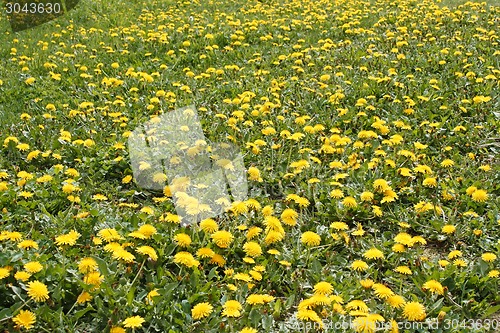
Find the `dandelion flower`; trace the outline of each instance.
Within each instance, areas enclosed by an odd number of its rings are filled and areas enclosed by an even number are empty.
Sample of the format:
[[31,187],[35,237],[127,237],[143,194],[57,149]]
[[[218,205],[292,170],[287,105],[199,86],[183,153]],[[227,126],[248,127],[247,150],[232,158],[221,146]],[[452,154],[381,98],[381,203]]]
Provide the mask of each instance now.
[[407,266],[399,266],[394,269],[395,272],[406,275],[412,275],[412,273],[411,269]]
[[385,299],[386,303],[390,305],[390,306],[394,308],[398,308],[402,307],[405,303],[405,301],[403,297],[399,295],[392,295]]
[[258,333],[258,331],[256,329],[248,327],[244,327],[243,329],[238,332],[241,333]]
[[25,240],[20,242],[19,242],[17,246],[18,248],[27,249],[33,248],[34,249],[38,249],[38,245],[35,241],[31,240]]
[[262,250],[259,244],[255,242],[248,242],[243,245],[243,249],[248,256],[253,257],[257,257],[261,255],[262,254]]
[[13,322],[15,323],[18,328],[31,329],[36,321],[36,316],[33,312],[25,310],[20,310],[19,314],[12,318]]
[[455,164],[453,160],[449,159],[447,159],[443,160],[440,164],[442,166],[448,168],[454,165]]
[[472,195],[477,189],[478,191],[477,187],[473,186],[468,187],[466,190],[466,194],[468,195]]
[[371,333],[375,332],[376,328],[376,321],[372,320],[370,317],[366,316],[360,316],[358,317],[357,317],[353,320],[352,325],[355,331],[356,332]]
[[425,307],[421,304],[418,302],[407,302],[404,307],[403,314],[405,318],[411,321],[421,321],[425,319],[426,317]]
[[437,182],[436,178],[432,177],[429,177],[425,178],[422,184],[423,186],[430,187],[435,187],[437,186]]
[[339,199],[344,197],[344,193],[339,189],[335,189],[330,192],[330,197],[337,199]]
[[56,237],[55,241],[58,246],[66,245],[70,245],[71,246],[75,245],[77,240],[80,238],[81,234],[74,230],[72,230],[67,234],[61,235],[57,237]]
[[371,202],[374,198],[374,194],[372,192],[366,191],[364,192],[362,192],[360,196],[361,200],[361,201],[366,202]]
[[500,275],[500,271],[496,270],[492,270],[488,273],[488,277],[493,278],[499,277]]
[[77,302],[78,304],[82,304],[87,302],[93,299],[92,298],[92,297],[88,292],[84,291],[77,297]]
[[42,302],[47,300],[49,297],[49,293],[46,285],[43,283],[39,281],[33,281],[28,283],[28,287],[27,292],[29,296],[33,299],[38,302]]
[[135,256],[133,254],[122,248],[120,248],[112,252],[112,254],[113,258],[123,260],[126,262],[130,263],[131,262],[135,259]]
[[90,272],[85,275],[83,279],[84,283],[90,285],[99,286],[104,279],[104,278],[99,272],[95,271],[94,272]]
[[238,317],[241,315],[242,305],[236,300],[229,300],[224,303],[223,308],[222,315],[228,317]]
[[342,203],[345,207],[352,208],[356,207],[357,205],[357,203],[354,197],[350,196],[348,196],[343,199]]
[[386,298],[394,295],[394,292],[388,287],[384,285],[379,283],[375,283],[372,287],[376,296],[382,299],[386,299]]
[[380,192],[384,192],[386,190],[390,188],[386,180],[382,179],[376,179],[373,184],[374,189]]
[[197,256],[201,258],[212,258],[215,254],[215,253],[212,249],[204,247],[205,248],[200,248],[196,253]]
[[140,328],[145,321],[142,317],[138,316],[127,317],[123,322],[123,326],[127,328]]
[[31,274],[27,272],[23,271],[19,271],[14,274],[14,277],[16,280],[23,281],[23,282],[28,280],[31,276]]
[[218,226],[216,222],[212,219],[209,218],[209,219],[202,220],[200,223],[200,228],[205,232],[210,233],[210,234],[215,232],[218,231]]
[[443,295],[444,291],[444,287],[441,284],[441,283],[435,280],[430,280],[425,283],[424,283],[422,287],[424,290],[428,290],[432,292],[440,295]]
[[351,268],[357,271],[363,271],[367,269],[369,267],[367,263],[361,260],[356,260],[351,264]]
[[374,248],[371,248],[363,254],[363,258],[364,257],[368,259],[380,259],[384,258],[384,256],[383,252],[378,249]]
[[138,230],[137,231],[142,234],[147,238],[149,238],[153,235],[156,234],[157,230],[155,227],[149,224],[145,224],[141,226],[140,226]]
[[92,258],[88,257],[86,257],[81,260],[78,265],[78,269],[80,273],[84,274],[95,271],[97,270],[98,266],[97,262]]
[[146,255],[152,260],[155,261],[158,259],[158,256],[156,252],[153,247],[147,246],[142,246],[138,248],[137,249],[136,251],[141,254]]
[[121,327],[117,326],[110,328],[110,333],[126,333],[126,330]]
[[228,248],[229,246],[232,242],[234,238],[232,234],[230,232],[226,231],[218,231],[214,233],[213,233],[211,237],[217,246],[221,248]]
[[198,320],[204,318],[208,316],[212,313],[213,309],[213,306],[206,302],[202,302],[204,303],[199,303],[192,308],[191,313],[192,317],[194,320]]
[[483,253],[481,257],[485,262],[493,262],[497,257],[494,253],[486,252],[488,253]]
[[308,321],[321,322],[321,318],[319,316],[314,310],[306,309],[302,309],[297,312],[297,318],[300,320]]
[[175,263],[184,265],[188,267],[195,267],[199,265],[199,261],[195,260],[191,253],[187,252],[178,252],[174,257],[174,261]]
[[215,264],[219,266],[219,267],[223,267],[225,265],[226,261],[223,256],[222,256],[218,254],[214,254],[209,263],[211,264]]
[[478,202],[484,202],[488,199],[488,195],[486,191],[478,189],[479,190],[474,191],[471,196],[473,201]]
[[306,245],[309,246],[318,246],[321,242],[321,237],[316,233],[311,231],[307,231],[303,233],[301,237],[301,242]]
[[267,294],[252,294],[247,297],[246,302],[247,303],[251,305],[262,304],[264,304],[270,302],[274,300],[274,297]]
[[456,231],[456,227],[452,225],[446,225],[442,227],[441,232],[445,233],[446,234],[451,234],[455,232]]
[[103,229],[98,232],[98,235],[99,237],[107,242],[110,242],[115,240],[119,240],[122,238],[121,237],[116,230],[111,228],[106,228],[108,229]]
[[328,295],[330,295],[333,291],[333,286],[329,283],[324,281],[318,283],[314,286],[314,290],[315,294]]
[[298,213],[295,210],[288,208],[284,210],[281,215],[281,220],[287,225],[291,226],[295,226],[297,222]]
[[448,259],[454,259],[462,256],[463,255],[461,251],[459,250],[452,250],[448,255]]
[[192,242],[190,236],[184,233],[180,233],[176,235],[175,235],[173,239],[177,244],[178,245],[182,247],[189,247],[189,246],[191,243]]
[[370,279],[364,279],[359,281],[363,288],[368,289],[372,288],[373,284],[374,286],[374,281]]
[[0,267],[0,280],[1,280],[9,276],[10,274],[10,269],[6,267]]
[[260,174],[260,172],[258,168],[254,167],[250,167],[248,170],[249,179],[255,181],[262,182],[263,180]]

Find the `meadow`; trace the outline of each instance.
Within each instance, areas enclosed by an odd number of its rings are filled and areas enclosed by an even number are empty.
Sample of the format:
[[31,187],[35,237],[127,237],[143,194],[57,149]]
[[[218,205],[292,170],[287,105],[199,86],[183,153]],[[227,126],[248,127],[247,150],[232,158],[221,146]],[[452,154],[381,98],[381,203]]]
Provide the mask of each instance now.
[[[317,1],[303,0],[81,1],[69,14],[35,28],[13,33],[4,14],[0,19],[0,332],[241,332],[500,332],[500,97],[500,4],[494,1],[478,2],[425,0]],[[159,192],[138,186],[129,160],[128,138],[136,127],[167,112],[194,104],[209,142],[228,141],[242,149],[248,182],[248,200],[234,201],[225,214],[182,227],[168,184]],[[158,174],[154,181],[166,181],[166,175]]]

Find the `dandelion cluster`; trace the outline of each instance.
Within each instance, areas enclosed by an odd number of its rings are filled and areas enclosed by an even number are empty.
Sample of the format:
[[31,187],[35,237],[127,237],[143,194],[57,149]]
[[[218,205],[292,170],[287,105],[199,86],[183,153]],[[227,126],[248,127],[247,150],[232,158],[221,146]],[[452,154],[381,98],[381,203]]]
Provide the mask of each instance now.
[[[451,319],[480,318],[498,303],[500,207],[498,143],[499,41],[498,18],[500,7],[488,3],[421,0],[335,1],[320,0],[248,1],[209,0],[168,3],[156,0],[128,3],[126,11],[112,2],[96,0],[28,33],[4,34],[0,80],[1,129],[0,136],[0,289],[1,327],[7,330],[58,331],[61,327],[118,333],[146,330],[190,332],[278,332],[285,321],[296,321],[326,330],[326,322],[351,321],[355,332],[373,332],[382,322],[390,332],[398,332],[397,322]],[[195,159],[206,149],[219,171],[235,170],[234,162],[218,157],[213,142],[227,141],[242,148],[249,198],[236,201],[217,199],[224,213],[190,225],[186,219],[209,210],[194,197],[180,194],[187,186],[204,187],[193,177],[172,180],[150,160],[141,160],[138,167],[154,188],[143,189],[130,164],[128,141],[136,127],[186,105],[195,105],[207,140],[179,144],[186,157]],[[161,134],[148,128],[142,133],[150,142],[165,144]],[[186,209],[188,217],[177,214],[175,199]],[[176,156],[165,162],[178,166],[183,160]],[[178,126],[178,133],[190,133],[190,126]]]

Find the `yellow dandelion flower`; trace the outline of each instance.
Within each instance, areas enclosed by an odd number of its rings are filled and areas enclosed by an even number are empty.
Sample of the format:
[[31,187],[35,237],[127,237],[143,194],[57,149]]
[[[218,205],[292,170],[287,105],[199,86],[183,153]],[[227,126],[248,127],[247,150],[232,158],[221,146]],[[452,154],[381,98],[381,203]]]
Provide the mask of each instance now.
[[497,257],[494,253],[486,252],[487,253],[483,253],[481,257],[483,261],[487,262],[491,262],[495,261]]
[[243,249],[247,255],[254,258],[260,256],[262,253],[262,249],[260,245],[258,243],[254,242],[248,242],[243,245]]
[[116,259],[123,260],[126,262],[130,263],[131,262],[135,259],[135,256],[133,254],[122,248],[119,248],[112,252],[112,257]]
[[399,295],[392,295],[385,299],[386,303],[390,305],[390,306],[394,308],[398,308],[403,307],[406,302],[405,301],[403,297]]
[[478,189],[479,190],[474,191],[471,196],[473,201],[478,202],[483,202],[487,201],[488,197],[487,191]]
[[374,248],[371,248],[364,253],[363,256],[364,257],[368,259],[380,259],[384,258],[384,256],[383,252],[378,249]]
[[140,328],[145,321],[142,317],[138,316],[127,317],[123,322],[123,326],[127,328]]
[[356,207],[357,205],[357,203],[354,197],[350,196],[348,196],[343,199],[342,203],[345,207],[352,208]]
[[288,208],[284,210],[281,215],[281,220],[282,220],[284,224],[291,226],[295,226],[297,222],[298,214],[295,210]]
[[75,301],[79,304],[82,304],[87,302],[91,300],[93,298],[88,292],[84,291],[77,297],[77,301]]
[[437,294],[442,295],[444,294],[444,288],[441,284],[441,283],[435,280],[430,280],[426,282],[425,282],[422,287],[424,290],[428,290],[432,292]]
[[234,238],[234,237],[230,232],[226,231],[218,231],[214,233],[213,233],[211,237],[217,246],[221,248],[228,248],[229,246],[232,242]]
[[374,286],[374,281],[370,279],[364,279],[359,281],[363,288],[368,289],[372,288],[373,284]]
[[112,242],[110,241],[118,240],[122,239],[122,238],[115,229],[109,228],[105,229],[103,229],[98,232],[98,235],[99,237],[107,242]]
[[217,222],[212,219],[209,218],[209,219],[202,220],[200,223],[200,227],[203,231],[211,234],[217,231],[218,231],[219,227],[218,228]]
[[10,274],[10,268],[6,267],[0,267],[0,280],[1,280],[9,276]]
[[426,317],[425,307],[421,304],[418,302],[410,302],[406,303],[403,310],[403,314],[405,318],[411,321],[421,321],[425,319]]
[[391,289],[384,285],[379,283],[375,283],[372,287],[376,296],[382,299],[386,299],[386,298],[394,295],[394,293]]
[[34,300],[38,302],[42,302],[47,300],[49,297],[49,293],[46,285],[43,283],[39,281],[33,281],[28,283],[27,287],[27,292],[30,297]]
[[25,240],[20,242],[19,242],[17,246],[18,248],[27,249],[33,248],[34,249],[38,249],[38,245],[35,241],[31,240]]
[[253,181],[255,181],[262,182],[263,180],[260,173],[259,169],[255,167],[250,167],[248,170],[249,179]]
[[369,267],[367,263],[361,260],[354,260],[356,261],[352,262],[351,267],[353,270],[360,271],[364,271],[368,269]]
[[448,168],[454,165],[456,163],[452,160],[450,159],[446,159],[444,160],[439,164],[442,166]]
[[146,255],[152,260],[155,261],[158,259],[158,256],[156,252],[153,247],[147,246],[140,246],[136,251],[141,254]]
[[84,283],[90,285],[99,286],[100,284],[104,279],[104,278],[99,272],[95,271],[94,272],[90,272],[85,275],[83,279]]
[[424,179],[422,185],[428,187],[435,187],[437,186],[437,182],[436,178],[432,177],[428,177]]
[[229,300],[224,303],[223,308],[222,315],[228,317],[238,317],[241,315],[242,305],[236,300]]
[[311,231],[307,231],[303,233],[301,237],[301,242],[306,245],[309,246],[318,246],[321,242],[321,236],[316,233]]
[[33,312],[25,310],[20,310],[19,314],[12,318],[13,322],[15,323],[18,328],[31,329],[35,325],[33,325],[36,321],[36,316]]
[[344,196],[344,194],[342,190],[338,189],[335,189],[330,192],[330,197],[337,199],[343,198]]
[[191,315],[194,320],[198,320],[207,317],[211,314],[213,310],[213,306],[206,302],[196,304],[191,310]]
[[25,282],[26,281],[31,277],[31,274],[27,272],[23,271],[19,271],[14,274],[14,278],[17,280]]
[[149,224],[145,224],[141,226],[140,226],[138,230],[137,231],[142,234],[147,238],[149,238],[153,235],[156,234],[157,230],[155,227]]
[[395,272],[406,275],[412,275],[412,273],[411,269],[407,266],[399,266],[394,269]]
[[204,247],[205,248],[201,248],[197,251],[196,255],[201,258],[207,258],[211,259],[215,254],[215,253],[212,249]]
[[175,255],[174,257],[174,261],[175,263],[184,265],[188,267],[195,267],[199,265],[199,261],[195,260],[192,254],[184,251],[185,252],[180,252]]
[[71,246],[75,245],[77,240],[80,238],[81,234],[74,230],[72,230],[67,234],[61,235],[56,237],[55,241],[58,246],[66,245],[70,245]]
[[500,276],[500,271],[496,270],[492,270],[488,273],[488,277],[492,278],[496,278]]
[[258,333],[258,331],[256,329],[248,327],[244,327],[243,329],[238,332],[241,333]]
[[316,284],[315,283],[314,290],[315,294],[327,295],[327,296],[331,294],[333,291],[333,287],[330,283],[323,281]]
[[441,232],[445,233],[446,234],[451,234],[455,232],[456,231],[456,227],[452,225],[446,225],[442,227]]
[[184,233],[178,233],[180,234],[176,234],[173,239],[180,247],[189,247],[192,241],[190,236]]

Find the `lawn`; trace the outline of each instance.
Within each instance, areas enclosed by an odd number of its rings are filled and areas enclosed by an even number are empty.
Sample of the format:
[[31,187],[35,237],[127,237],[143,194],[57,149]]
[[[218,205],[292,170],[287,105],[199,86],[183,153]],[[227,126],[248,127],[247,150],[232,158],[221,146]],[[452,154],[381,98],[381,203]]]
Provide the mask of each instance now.
[[[329,1],[292,0],[122,1],[82,0],[72,11],[50,22],[23,31],[12,32],[6,15],[0,15],[0,332],[318,332],[498,332],[500,328],[500,46],[500,4],[496,1],[481,2],[414,0]],[[245,198],[238,201],[232,187],[232,201],[223,213],[188,225],[187,220],[201,216],[200,204],[180,215],[178,194],[195,183],[172,183],[171,173],[156,171],[149,163],[134,165],[132,138],[145,123],[154,124],[188,106],[198,118],[207,145],[179,148],[217,150],[219,143],[229,143],[241,153],[248,190]],[[189,134],[189,128],[171,123],[170,127]],[[220,170],[230,172],[232,164],[218,164]],[[158,131],[145,132],[154,143]],[[146,187],[140,172],[149,173]]]

